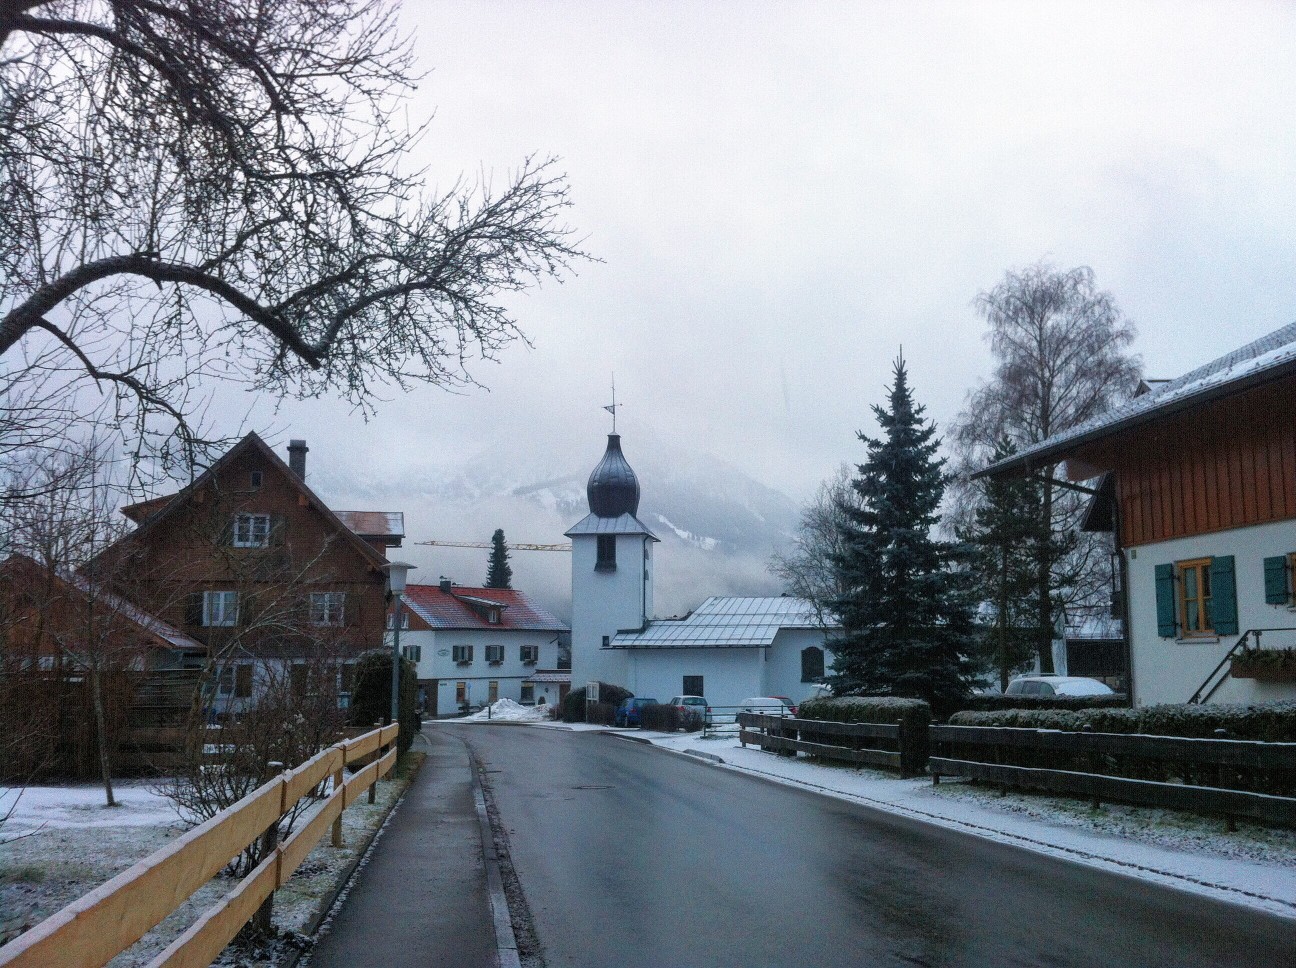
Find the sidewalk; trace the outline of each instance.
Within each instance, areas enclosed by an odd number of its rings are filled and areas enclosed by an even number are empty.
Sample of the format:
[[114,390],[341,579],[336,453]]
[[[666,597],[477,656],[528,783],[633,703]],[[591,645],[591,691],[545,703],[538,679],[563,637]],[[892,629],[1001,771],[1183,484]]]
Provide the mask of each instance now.
[[495,938],[487,892],[480,831],[473,793],[471,763],[463,743],[437,730],[425,730],[415,744],[429,755],[344,897],[328,920],[315,947],[303,964],[313,968],[350,968],[357,965],[380,965],[384,968],[424,968],[433,964],[447,968],[485,968],[495,963]]

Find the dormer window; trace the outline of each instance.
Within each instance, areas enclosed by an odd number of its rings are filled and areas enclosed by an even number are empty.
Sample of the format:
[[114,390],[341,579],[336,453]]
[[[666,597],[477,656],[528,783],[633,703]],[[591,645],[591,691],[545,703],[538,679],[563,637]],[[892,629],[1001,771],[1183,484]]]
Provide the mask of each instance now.
[[261,514],[243,513],[235,516],[233,539],[233,547],[265,547],[269,545],[270,525],[270,514]]
[[601,571],[611,571],[616,569],[616,535],[597,535],[597,555],[595,569]]
[[492,608],[488,610],[487,617],[488,624],[499,624],[500,620],[500,610],[497,608]]

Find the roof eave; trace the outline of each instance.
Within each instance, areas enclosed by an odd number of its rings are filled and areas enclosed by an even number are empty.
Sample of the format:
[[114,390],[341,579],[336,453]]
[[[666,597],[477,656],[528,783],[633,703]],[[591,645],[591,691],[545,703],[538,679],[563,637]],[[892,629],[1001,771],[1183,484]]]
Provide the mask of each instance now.
[[1257,373],[1247,374],[1227,383],[1210,385],[1195,393],[1190,393],[1164,406],[1133,414],[1109,424],[1098,427],[1051,447],[1044,445],[1037,449],[1007,458],[972,474],[971,479],[976,480],[988,477],[1027,475],[1048,465],[1057,463],[1079,448],[1104,438],[1174,415],[1192,407],[1237,394],[1280,379],[1296,374],[1296,358]]

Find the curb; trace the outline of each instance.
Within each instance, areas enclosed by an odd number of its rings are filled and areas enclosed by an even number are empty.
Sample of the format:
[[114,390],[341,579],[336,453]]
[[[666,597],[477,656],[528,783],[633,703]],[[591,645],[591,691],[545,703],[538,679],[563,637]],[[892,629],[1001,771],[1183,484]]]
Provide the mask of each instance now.
[[488,893],[496,942],[496,965],[500,968],[521,968],[516,938],[512,926],[512,918],[499,867],[494,838],[487,811],[481,779],[481,766],[475,756],[471,756],[474,800],[479,824]]
[[726,761],[718,755],[704,751],[689,748],[681,751],[685,754],[706,760],[717,764],[724,765]]

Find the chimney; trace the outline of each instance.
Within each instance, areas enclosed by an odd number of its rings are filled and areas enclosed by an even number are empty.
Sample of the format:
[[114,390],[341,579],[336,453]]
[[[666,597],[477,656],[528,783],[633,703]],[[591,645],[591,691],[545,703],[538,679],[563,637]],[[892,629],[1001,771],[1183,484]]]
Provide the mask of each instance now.
[[306,444],[305,440],[295,439],[289,441],[288,451],[290,469],[298,478],[304,482],[306,475],[306,455],[309,449]]
[[445,594],[452,594],[452,580],[443,576],[440,577],[439,586],[441,592]]

